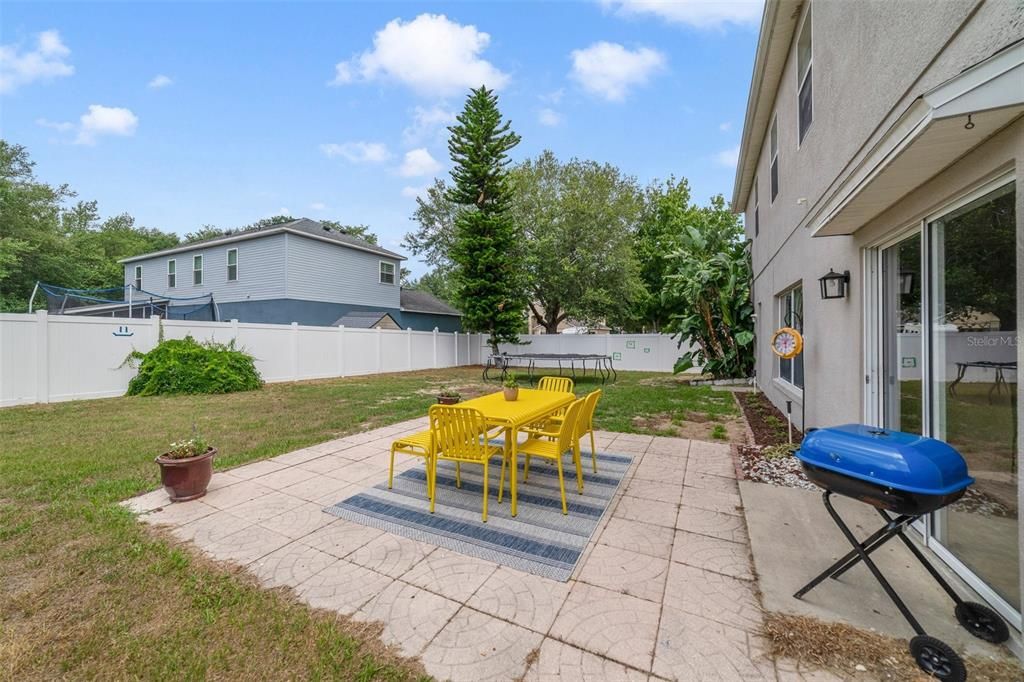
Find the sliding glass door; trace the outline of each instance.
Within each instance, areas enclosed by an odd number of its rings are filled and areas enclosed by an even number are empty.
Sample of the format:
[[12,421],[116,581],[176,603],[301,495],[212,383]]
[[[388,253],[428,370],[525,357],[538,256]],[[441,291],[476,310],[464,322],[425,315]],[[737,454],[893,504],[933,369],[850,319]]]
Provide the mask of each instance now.
[[921,309],[921,233],[917,233],[881,250],[882,346],[882,426],[889,429],[922,434],[922,375],[923,371]]
[[929,435],[948,442],[962,453],[976,482],[963,499],[934,515],[931,528],[933,539],[999,598],[1004,610],[1019,613],[1021,606],[1018,535],[1017,406],[1017,294],[1015,186],[1011,181],[977,196],[926,224],[927,292],[924,300],[927,319],[927,359],[925,411]]

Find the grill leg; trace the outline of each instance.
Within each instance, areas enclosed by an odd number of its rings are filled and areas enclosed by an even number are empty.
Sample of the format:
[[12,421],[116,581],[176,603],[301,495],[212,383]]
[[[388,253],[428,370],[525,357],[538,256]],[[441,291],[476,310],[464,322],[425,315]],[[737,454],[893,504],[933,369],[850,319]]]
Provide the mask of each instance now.
[[[831,503],[831,491],[825,491],[822,496],[824,505],[835,523],[851,545],[861,561],[866,565],[883,589],[917,635],[924,635],[925,631],[877,567],[866,551],[843,521]],[[810,585],[796,594],[803,595],[814,585]],[[831,571],[818,578],[814,584],[820,583]]]
[[[932,565],[921,552],[919,548],[908,538],[904,535],[901,529],[898,535],[901,540],[907,548],[918,560],[929,573],[951,598],[958,605],[963,601],[957,593],[948,582]],[[877,510],[885,519],[889,516],[882,510]]]
[[[901,533],[904,526],[912,522],[919,517],[904,515],[894,518],[884,515],[887,524],[874,535],[861,543],[867,554],[871,554],[894,536]],[[861,560],[855,549],[847,555],[847,562],[831,574],[830,578],[837,579]]]
[[[835,578],[850,567],[860,561],[857,550],[853,549],[817,576],[793,596],[798,599],[802,598],[805,594],[829,577]],[[861,547],[870,552],[876,546],[880,545],[891,538],[891,530],[888,525],[878,530],[862,543],[859,543]]]

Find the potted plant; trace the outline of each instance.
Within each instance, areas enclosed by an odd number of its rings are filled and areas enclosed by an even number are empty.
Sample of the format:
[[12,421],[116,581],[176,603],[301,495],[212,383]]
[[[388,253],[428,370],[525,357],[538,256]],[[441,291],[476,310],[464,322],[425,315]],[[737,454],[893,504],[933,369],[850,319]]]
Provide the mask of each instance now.
[[437,403],[443,405],[453,405],[459,403],[462,398],[461,394],[456,390],[450,387],[442,387],[437,396]]
[[193,427],[193,434],[190,439],[170,444],[170,450],[154,459],[160,468],[162,483],[172,502],[178,502],[196,499],[205,495],[212,476],[212,461],[217,452],[215,448],[208,445]]
[[506,401],[517,401],[519,390],[519,386],[516,375],[510,371],[506,376],[503,382],[503,387],[504,397]]

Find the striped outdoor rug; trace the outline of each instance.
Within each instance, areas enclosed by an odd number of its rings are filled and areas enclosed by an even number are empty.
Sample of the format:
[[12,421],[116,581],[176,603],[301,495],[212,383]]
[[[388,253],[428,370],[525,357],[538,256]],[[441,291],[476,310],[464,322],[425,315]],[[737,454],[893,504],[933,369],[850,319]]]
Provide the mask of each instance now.
[[518,514],[511,518],[507,482],[502,504],[497,501],[501,459],[495,456],[490,467],[488,522],[481,522],[482,490],[482,465],[462,465],[461,488],[455,488],[455,463],[443,460],[438,463],[435,514],[430,514],[426,493],[425,466],[418,466],[395,476],[393,489],[388,490],[385,482],[325,509],[329,513],[345,519],[534,574],[564,582],[569,578],[616,491],[632,460],[631,456],[598,453],[598,474],[593,474],[589,451],[583,451],[584,493],[577,493],[575,470],[568,455],[563,462],[569,515],[562,515],[556,468],[544,460],[533,459],[528,482],[522,482],[522,460],[520,456]]

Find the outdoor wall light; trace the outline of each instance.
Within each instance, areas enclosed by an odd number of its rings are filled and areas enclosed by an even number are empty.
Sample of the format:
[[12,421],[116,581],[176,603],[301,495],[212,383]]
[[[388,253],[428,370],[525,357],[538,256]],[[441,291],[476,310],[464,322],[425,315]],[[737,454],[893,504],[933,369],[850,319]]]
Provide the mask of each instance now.
[[913,271],[904,271],[899,273],[900,294],[905,295],[911,295],[914,291],[914,281],[915,279]]
[[850,274],[848,270],[840,274],[835,272],[830,267],[830,272],[819,279],[822,299],[843,299],[846,295],[846,288],[850,280]]

